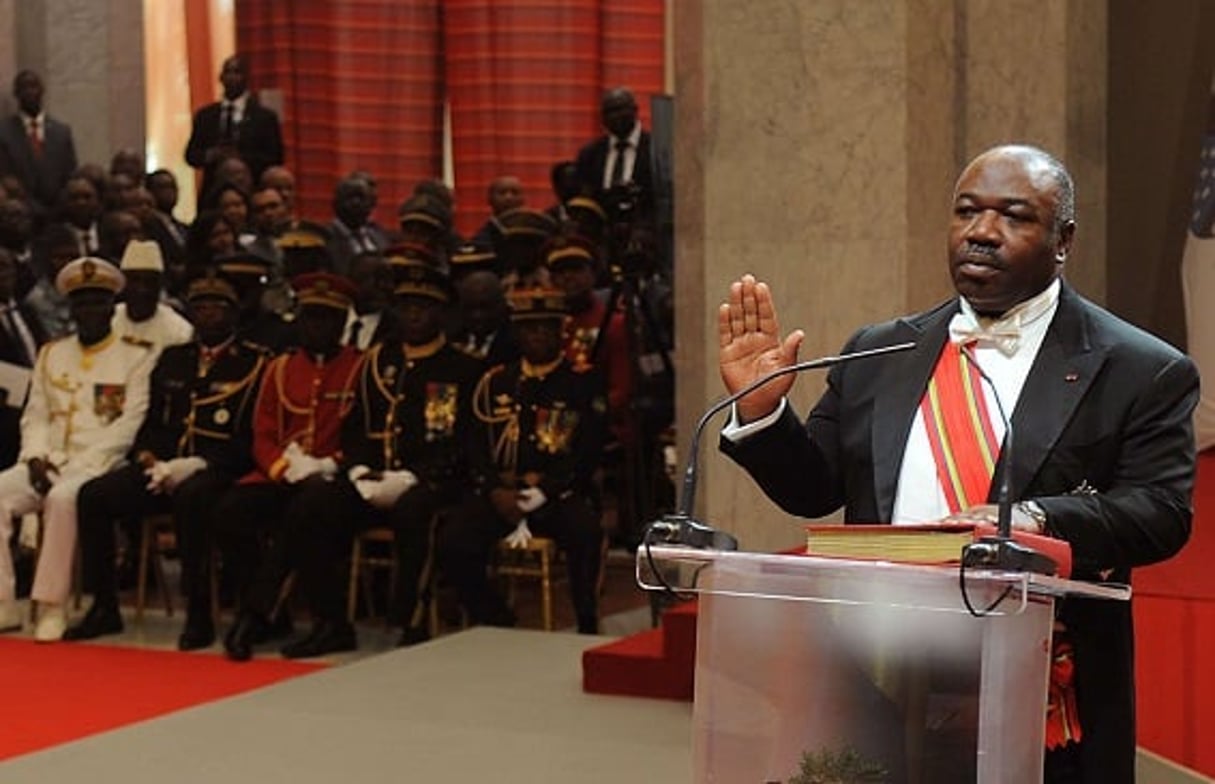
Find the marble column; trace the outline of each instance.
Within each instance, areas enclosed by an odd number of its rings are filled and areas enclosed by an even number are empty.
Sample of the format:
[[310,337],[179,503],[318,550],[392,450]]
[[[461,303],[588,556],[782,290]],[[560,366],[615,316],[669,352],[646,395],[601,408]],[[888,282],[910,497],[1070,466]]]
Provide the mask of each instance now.
[[[45,101],[48,112],[72,126],[79,162],[96,162],[107,166],[114,151],[127,146],[144,149],[143,3],[139,0],[0,0],[0,40],[12,43],[6,49],[12,53],[12,70],[4,81],[6,95],[15,69],[32,68],[41,74],[47,89]],[[11,66],[0,58],[0,70]]]
[[[835,353],[858,326],[933,305],[952,291],[945,272],[945,237],[954,180],[962,164],[978,151],[1003,141],[1026,141],[1044,146],[1064,159],[1078,176],[1084,240],[1069,263],[1069,275],[1098,299],[1102,297],[1105,67],[1103,0],[1069,0],[1057,3],[944,0],[767,0],[753,2],[673,2],[676,111],[676,241],[678,416],[682,455],[698,412],[724,392],[716,368],[716,310],[731,280],[748,271],[772,283],[783,332],[799,326],[807,332],[802,357]],[[770,550],[802,542],[801,523],[767,502],[746,475],[715,452],[716,425],[702,449],[701,519],[737,532],[745,549]],[[823,376],[807,375],[796,382],[793,403],[803,413],[822,390]]]

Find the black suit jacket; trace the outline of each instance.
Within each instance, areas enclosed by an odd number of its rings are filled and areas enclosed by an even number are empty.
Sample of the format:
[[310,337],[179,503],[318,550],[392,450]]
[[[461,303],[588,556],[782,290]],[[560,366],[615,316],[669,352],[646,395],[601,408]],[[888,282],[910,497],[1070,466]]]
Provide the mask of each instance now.
[[25,188],[38,213],[47,214],[55,204],[59,194],[71,174],[77,167],[77,158],[70,126],[47,115],[44,122],[42,156],[35,156],[21,116],[15,113],[0,122],[0,174],[15,175]]
[[[609,135],[605,135],[581,148],[576,160],[576,168],[579,180],[588,193],[594,196],[604,205],[605,209],[609,208],[610,195],[603,187],[604,174],[608,153],[616,138]],[[646,217],[652,215],[653,205],[653,164],[650,132],[642,130],[639,137],[636,158],[632,175],[632,183],[637,186],[640,201],[638,207]]]
[[[260,105],[254,96],[250,96],[238,128],[236,148],[242,160],[250,167],[255,183],[266,168],[284,163],[284,154],[279,119],[274,111]],[[204,169],[204,179],[201,193],[206,194],[216,185],[213,175],[214,163],[208,165],[206,159],[208,150],[222,143],[222,103],[216,102],[200,108],[194,115],[191,135],[185,153],[186,160],[192,167]]]
[[[19,424],[21,413],[20,408],[5,404],[0,406],[0,470],[14,464],[19,452],[20,436]],[[4,327],[0,325],[0,361],[32,367],[36,357],[24,357],[25,352],[22,347],[18,347],[15,340]],[[37,315],[25,303],[18,303],[17,309],[35,344],[35,351],[47,341],[47,336]]]
[[[1056,313],[1028,376],[1011,419],[1017,437],[1010,477],[1013,498],[1037,500],[1048,516],[1047,532],[1070,543],[1074,555],[1073,579],[1129,581],[1131,568],[1168,558],[1182,548],[1190,533],[1195,451],[1191,419],[1200,389],[1194,362],[1175,349],[1087,301],[1063,285]],[[891,520],[904,446],[958,303],[954,300],[926,313],[868,327],[853,335],[845,352],[908,341],[919,344],[910,352],[839,365],[829,375],[828,388],[803,426],[788,409],[776,424],[735,444],[723,439],[721,449],[748,471],[772,499],[791,514],[822,517],[843,505],[847,522],[883,522]],[[1062,601],[1058,614],[1073,636],[1085,782],[1133,782],[1134,774],[1133,638],[1130,603],[1070,599]]]

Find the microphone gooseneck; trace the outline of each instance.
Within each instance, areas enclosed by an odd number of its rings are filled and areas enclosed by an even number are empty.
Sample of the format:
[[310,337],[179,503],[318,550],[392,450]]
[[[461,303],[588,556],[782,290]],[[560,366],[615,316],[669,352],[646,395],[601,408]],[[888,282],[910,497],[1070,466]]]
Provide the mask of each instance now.
[[997,497],[997,533],[995,537],[986,537],[963,548],[962,569],[973,567],[997,569],[1008,571],[1055,574],[1058,569],[1056,562],[1044,554],[1015,542],[1012,537],[1012,507],[1011,477],[1013,461],[1013,426],[1003,407],[998,389],[989,375],[984,371],[969,347],[964,345],[959,350],[990,389],[1005,430],[1004,439],[999,461],[1000,470]]
[[779,377],[808,370],[823,368],[846,362],[908,350],[916,346],[913,341],[856,352],[818,358],[797,363],[767,373],[741,389],[713,403],[698,420],[690,440],[679,502],[675,512],[664,516],[648,526],[645,538],[646,546],[655,541],[722,550],[736,550],[738,546],[737,538],[696,521],[693,516],[697,481],[699,446],[702,435],[713,416],[743,397]]

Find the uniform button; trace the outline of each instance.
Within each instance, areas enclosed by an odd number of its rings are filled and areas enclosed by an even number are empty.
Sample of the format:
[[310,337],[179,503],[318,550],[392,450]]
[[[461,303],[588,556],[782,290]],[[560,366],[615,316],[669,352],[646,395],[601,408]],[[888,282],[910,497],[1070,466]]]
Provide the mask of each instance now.
[[533,442],[537,439],[536,438],[534,434],[532,434],[528,436],[528,440]]
[[395,434],[399,434],[403,431],[401,427],[397,427],[393,429]]

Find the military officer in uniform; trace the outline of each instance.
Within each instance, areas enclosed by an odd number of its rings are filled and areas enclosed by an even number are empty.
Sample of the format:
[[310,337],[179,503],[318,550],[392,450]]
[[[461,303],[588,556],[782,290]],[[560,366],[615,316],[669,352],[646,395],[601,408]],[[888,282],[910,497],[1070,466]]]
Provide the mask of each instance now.
[[[289,563],[297,563],[295,528],[306,519],[306,496],[301,491],[311,482],[328,482],[336,475],[340,458],[340,427],[353,403],[355,383],[361,364],[361,352],[340,342],[355,288],[347,279],[325,272],[303,275],[291,280],[299,299],[299,347],[266,363],[254,412],[252,451],[255,467],[218,502],[214,532],[227,567],[232,568],[243,594],[241,614],[223,641],[228,657],[239,662],[251,658],[253,645],[266,639]],[[263,549],[261,540],[268,536],[272,546]]]
[[[148,407],[148,378],[155,360],[148,344],[117,336],[111,329],[115,298],[125,283],[121,271],[100,258],[84,257],[67,264],[56,277],[56,290],[68,297],[77,333],[44,346],[35,364],[28,400],[21,422],[21,449],[18,464],[0,473],[0,542],[8,543],[13,518],[41,510],[44,529],[31,597],[40,605],[34,638],[47,642],[60,640],[66,627],[65,601],[69,593],[77,529],[77,492],[85,482],[116,467],[130,450]],[[21,625],[14,601],[14,579],[8,547],[0,547],[0,629]]]
[[305,537],[298,549],[305,559],[297,564],[297,578],[307,595],[316,622],[312,634],[282,650],[290,658],[324,655],[355,638],[344,612],[342,574],[353,537],[360,531],[379,524],[392,526],[398,567],[393,602],[394,620],[402,627],[401,646],[428,640],[425,620],[434,528],[438,510],[455,504],[468,489],[466,455],[472,390],[484,369],[479,361],[449,345],[441,329],[444,308],[449,306],[453,293],[445,273],[420,261],[400,261],[393,266],[397,281],[395,293],[399,339],[374,345],[366,357],[357,387],[354,407],[342,430],[343,471],[332,482],[311,484],[301,490],[310,524],[299,530]]
[[571,590],[579,632],[594,634],[598,625],[596,588],[602,539],[592,482],[604,440],[606,405],[601,380],[591,367],[574,367],[563,353],[562,325],[567,313],[563,292],[551,289],[514,290],[510,295],[511,317],[523,357],[518,361],[492,368],[480,379],[472,397],[474,425],[469,457],[476,491],[438,532],[439,565],[455,585],[473,622],[510,626],[514,618],[486,578],[486,567],[492,548],[504,535],[510,544],[524,544],[535,534],[553,538],[568,557]]
[[272,281],[272,262],[256,254],[243,250],[217,258],[219,272],[232,283],[240,299],[240,313],[237,334],[241,339],[264,347],[272,353],[279,353],[293,347],[297,342],[292,313],[282,314],[266,308],[264,304],[265,294]]
[[94,603],[80,623],[66,630],[65,640],[82,640],[122,631],[115,567],[114,520],[130,515],[173,512],[182,567],[182,587],[187,599],[187,619],[177,647],[185,651],[209,646],[215,639],[209,588],[214,500],[251,468],[251,422],[258,381],[267,357],[263,348],[236,338],[238,295],[225,279],[212,275],[192,280],[185,295],[196,338],[192,342],[166,348],[151,374],[148,413],[135,441],[134,462],[84,484],[79,493],[79,526],[86,583],[94,587]]

